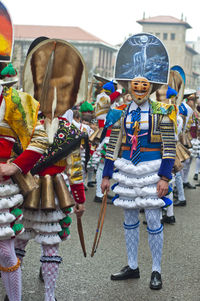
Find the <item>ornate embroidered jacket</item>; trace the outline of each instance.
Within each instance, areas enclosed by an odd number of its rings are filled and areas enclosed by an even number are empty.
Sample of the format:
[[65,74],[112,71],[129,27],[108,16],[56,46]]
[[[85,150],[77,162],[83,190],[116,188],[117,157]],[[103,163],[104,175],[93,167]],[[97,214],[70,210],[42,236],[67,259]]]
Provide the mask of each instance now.
[[[123,111],[121,113],[121,118],[113,125],[109,142],[106,153],[106,160],[104,168],[103,177],[106,176],[112,177],[114,162],[117,158],[119,156],[131,161],[134,165],[133,158],[139,151],[140,158],[140,162],[150,161],[162,158],[160,169],[159,168],[158,176],[164,176],[171,179],[171,172],[174,164],[176,153],[175,128],[176,128],[176,116],[177,110],[175,106],[158,103],[159,105],[147,101],[140,107],[141,111],[141,118],[139,122],[134,117],[136,110],[139,107],[133,102]],[[136,147],[132,147],[134,143]],[[141,147],[138,149],[138,144]]]

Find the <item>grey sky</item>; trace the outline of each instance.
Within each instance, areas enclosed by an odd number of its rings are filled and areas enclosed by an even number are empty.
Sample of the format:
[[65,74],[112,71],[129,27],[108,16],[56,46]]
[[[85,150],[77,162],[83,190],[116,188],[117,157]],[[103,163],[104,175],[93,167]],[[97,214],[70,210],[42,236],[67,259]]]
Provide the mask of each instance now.
[[136,23],[136,21],[143,18],[143,11],[145,14],[146,18],[161,15],[169,15],[181,19],[181,14],[192,27],[192,29],[188,29],[186,38],[188,41],[195,40],[200,35],[199,9],[197,6],[198,0],[182,1],[184,0],[167,0],[163,1],[159,0],[145,0],[141,1],[131,0],[123,0],[119,1],[115,0],[60,0],[3,0],[3,2],[9,10],[14,24],[45,25],[72,26],[78,26],[94,35],[111,44],[115,44],[123,42],[125,37],[128,37],[129,33],[134,34],[142,31],[142,26]]

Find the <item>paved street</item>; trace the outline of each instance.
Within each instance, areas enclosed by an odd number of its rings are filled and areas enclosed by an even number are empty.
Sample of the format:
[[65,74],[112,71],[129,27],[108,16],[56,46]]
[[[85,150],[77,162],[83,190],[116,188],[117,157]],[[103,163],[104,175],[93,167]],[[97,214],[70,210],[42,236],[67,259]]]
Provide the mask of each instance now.
[[[139,264],[141,275],[140,280],[130,280],[118,282],[114,282],[110,280],[110,274],[117,271],[127,263],[122,225],[123,221],[123,213],[121,209],[117,208],[112,205],[108,205],[102,237],[97,252],[92,259],[90,255],[100,208],[100,204],[94,203],[93,199],[96,191],[92,188],[87,192],[87,199],[86,212],[82,220],[84,229],[87,250],[88,254],[87,259],[83,256],[76,229],[76,219],[73,215],[73,224],[71,230],[71,239],[61,244],[60,253],[63,258],[63,262],[60,266],[59,278],[57,282],[56,296],[58,301],[173,301],[200,301],[200,224],[199,220],[200,206],[200,186],[195,190],[186,190],[187,206],[175,208],[176,225],[164,225],[164,244],[162,270],[163,285],[163,289],[159,291],[153,291],[149,289],[149,283],[151,271],[151,257],[148,245],[147,238],[146,226],[143,225],[144,215],[140,214],[141,225],[140,232]],[[23,269],[23,301],[39,301],[44,300],[43,295],[43,285],[38,279],[40,251],[40,246],[32,241],[28,246]],[[0,283],[0,301],[3,300],[4,292]]]

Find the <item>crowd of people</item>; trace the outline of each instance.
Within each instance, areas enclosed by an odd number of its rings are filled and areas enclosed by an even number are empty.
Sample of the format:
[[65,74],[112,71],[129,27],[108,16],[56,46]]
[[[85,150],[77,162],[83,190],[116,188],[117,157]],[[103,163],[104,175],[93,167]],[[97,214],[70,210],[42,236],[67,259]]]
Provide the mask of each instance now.
[[[41,245],[41,264],[40,275],[45,287],[45,301],[56,301],[55,289],[59,266],[62,261],[59,251],[59,244],[70,236],[71,213],[75,213],[80,224],[84,211],[85,191],[93,187],[96,191],[93,201],[102,204],[104,193],[109,203],[124,209],[124,228],[128,265],[110,277],[114,281],[140,277],[138,262],[139,228],[139,213],[144,211],[147,226],[149,247],[152,255],[152,268],[149,287],[153,290],[162,289],[161,267],[163,240],[163,225],[176,223],[173,206],[186,206],[185,189],[194,189],[200,185],[193,186],[188,180],[192,158],[196,159],[194,181],[198,181],[200,162],[200,102],[194,89],[185,89],[186,83],[184,70],[178,65],[169,68],[169,58],[165,47],[159,39],[150,34],[141,33],[128,38],[119,50],[116,62],[114,81],[94,75],[87,91],[88,82],[86,66],[83,57],[71,44],[65,41],[41,36],[32,42],[28,51],[23,72],[23,86],[20,91],[15,88],[17,72],[10,62],[13,44],[12,22],[5,7],[0,1],[0,9],[7,23],[6,30],[1,26],[3,40],[0,40],[0,190],[0,264],[1,278],[7,294],[3,300],[21,301],[21,267],[28,243],[33,239]],[[148,60],[142,51],[138,51],[137,45],[142,45],[145,50],[151,45]],[[113,195],[109,193],[111,178],[114,183],[112,187]]]

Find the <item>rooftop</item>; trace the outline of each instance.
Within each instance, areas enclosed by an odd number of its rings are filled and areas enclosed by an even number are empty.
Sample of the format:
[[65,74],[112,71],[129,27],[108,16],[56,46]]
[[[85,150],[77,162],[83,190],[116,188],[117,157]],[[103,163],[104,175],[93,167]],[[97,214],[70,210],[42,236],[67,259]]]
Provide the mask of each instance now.
[[35,25],[14,25],[14,35],[15,39],[34,39],[40,36],[45,36],[49,38],[52,38],[63,39],[67,41],[71,41],[97,43],[102,43],[110,47],[114,47],[97,37],[78,27],[68,26],[57,26]]
[[182,25],[186,27],[187,28],[192,28],[187,22],[176,18],[171,16],[154,16],[156,17],[151,17],[142,19],[137,21],[137,23],[142,24],[140,25],[147,24],[167,24]]

